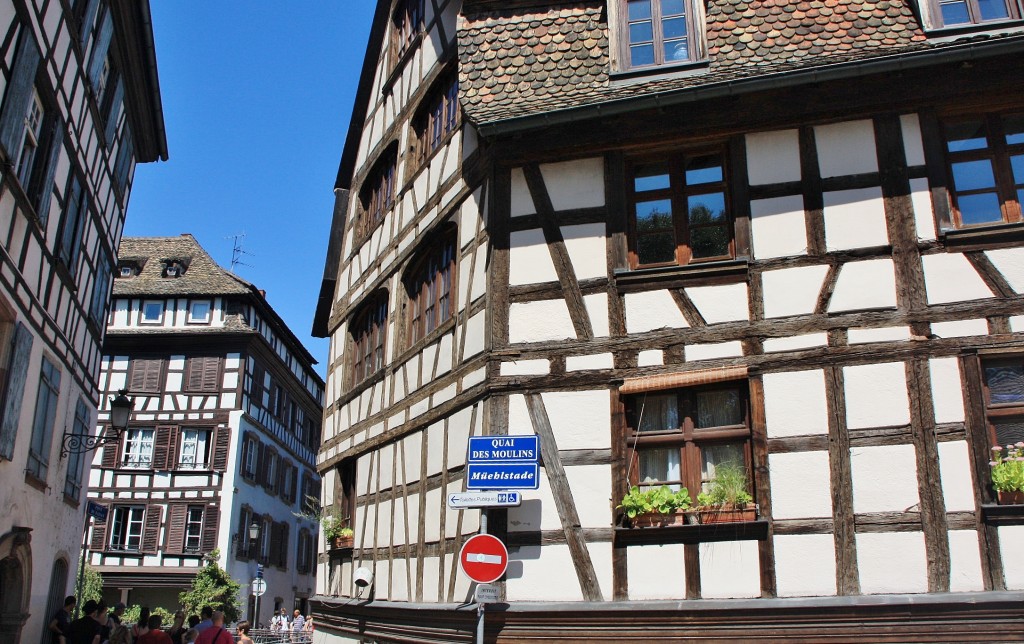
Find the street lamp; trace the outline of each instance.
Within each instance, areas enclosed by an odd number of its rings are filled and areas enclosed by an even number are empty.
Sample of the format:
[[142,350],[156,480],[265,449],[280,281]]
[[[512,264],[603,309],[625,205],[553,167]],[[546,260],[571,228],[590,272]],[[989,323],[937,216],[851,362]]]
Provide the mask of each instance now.
[[90,433],[84,433],[64,432],[62,440],[61,458],[73,453],[77,454],[87,452],[109,443],[115,443],[120,439],[121,433],[126,430],[133,407],[134,399],[127,396],[128,389],[120,389],[117,396],[109,398],[110,416],[110,427],[111,431],[97,436]]
[[[254,584],[251,584],[251,591],[255,594],[254,617],[252,621],[254,628],[259,628],[259,610],[260,596],[255,593]],[[250,542],[254,542],[257,540],[260,530],[259,524],[255,521],[253,521],[249,528],[249,532]],[[254,580],[262,577],[261,572],[261,566],[257,563],[257,573]]]

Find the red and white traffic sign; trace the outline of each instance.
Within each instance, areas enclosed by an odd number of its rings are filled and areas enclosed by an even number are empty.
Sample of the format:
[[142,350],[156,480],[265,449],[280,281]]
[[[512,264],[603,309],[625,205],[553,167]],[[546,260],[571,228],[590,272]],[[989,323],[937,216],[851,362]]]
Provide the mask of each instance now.
[[472,537],[465,543],[460,552],[460,565],[467,576],[474,581],[483,584],[491,583],[499,579],[506,571],[508,563],[508,552],[504,543],[494,536],[487,534],[481,534]]

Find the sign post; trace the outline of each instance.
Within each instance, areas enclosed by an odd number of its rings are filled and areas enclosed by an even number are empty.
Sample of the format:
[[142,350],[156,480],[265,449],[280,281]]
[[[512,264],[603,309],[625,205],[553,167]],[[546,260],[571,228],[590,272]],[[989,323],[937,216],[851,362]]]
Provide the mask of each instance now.
[[461,568],[470,579],[478,583],[476,596],[478,617],[476,639],[477,644],[484,644],[484,623],[485,605],[498,599],[497,587],[488,585],[505,574],[508,564],[508,552],[506,546],[500,539],[486,533],[486,514],[482,512],[481,523],[481,533],[468,539],[460,551],[459,559]]
[[[90,518],[94,518],[100,521],[105,521],[108,514],[108,507],[90,500],[87,504],[87,516],[84,523],[83,537],[77,585],[77,591],[76,596],[81,598],[84,579],[84,569],[88,552],[88,543],[87,539],[90,522]],[[81,602],[77,602],[75,608],[75,617],[77,618],[81,613]]]
[[253,628],[260,628],[258,623],[260,598],[267,591],[267,583],[262,577],[262,572],[261,570],[257,572],[259,576],[253,579],[251,583],[251,589],[252,593],[255,597],[255,612],[253,623]]

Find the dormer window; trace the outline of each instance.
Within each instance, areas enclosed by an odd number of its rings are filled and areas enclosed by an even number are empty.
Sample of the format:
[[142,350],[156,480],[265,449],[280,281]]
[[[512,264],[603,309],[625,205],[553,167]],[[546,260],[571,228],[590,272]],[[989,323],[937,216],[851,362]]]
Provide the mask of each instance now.
[[703,54],[698,30],[700,21],[696,17],[697,4],[688,0],[620,0],[616,5],[618,15],[616,31],[622,70],[629,70],[665,66],[700,60]]
[[163,274],[164,277],[173,278],[179,277],[184,274],[186,267],[184,262],[180,260],[166,260],[165,262]]
[[1016,4],[1005,0],[931,0],[931,8],[936,28],[947,28],[1001,21],[1019,17]]
[[131,278],[137,276],[141,270],[141,264],[134,261],[127,261],[123,260],[118,263],[117,274],[119,278]]
[[129,278],[134,276],[134,267],[127,265],[122,265],[119,270],[120,270],[120,277],[125,278]]

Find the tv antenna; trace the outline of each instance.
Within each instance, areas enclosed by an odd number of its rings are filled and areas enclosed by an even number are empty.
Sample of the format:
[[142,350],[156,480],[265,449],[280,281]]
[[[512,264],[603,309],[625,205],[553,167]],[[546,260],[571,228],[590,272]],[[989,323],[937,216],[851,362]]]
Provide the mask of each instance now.
[[245,266],[250,267],[252,266],[242,261],[242,255],[253,255],[242,248],[242,247],[246,234],[244,231],[232,236],[226,237],[226,239],[232,239],[233,243],[232,256],[230,264],[230,271],[235,272],[236,266]]

